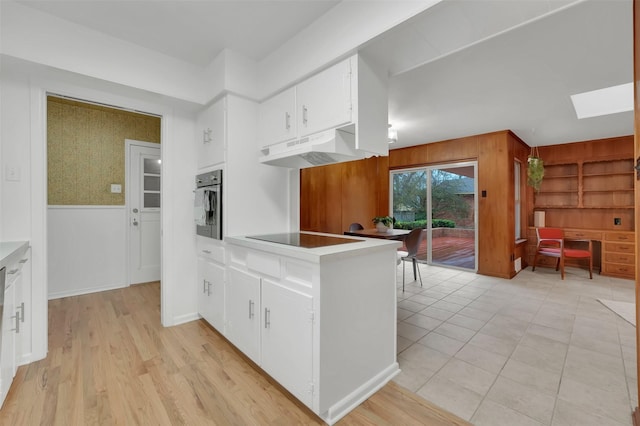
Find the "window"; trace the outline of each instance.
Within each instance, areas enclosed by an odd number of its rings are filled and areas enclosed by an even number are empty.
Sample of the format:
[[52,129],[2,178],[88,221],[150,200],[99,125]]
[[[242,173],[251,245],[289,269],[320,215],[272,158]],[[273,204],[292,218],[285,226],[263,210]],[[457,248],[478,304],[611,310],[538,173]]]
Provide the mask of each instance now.
[[522,238],[521,231],[521,188],[520,184],[521,178],[521,165],[519,161],[514,161],[514,187],[515,197],[514,204],[515,226],[515,237],[516,241]]

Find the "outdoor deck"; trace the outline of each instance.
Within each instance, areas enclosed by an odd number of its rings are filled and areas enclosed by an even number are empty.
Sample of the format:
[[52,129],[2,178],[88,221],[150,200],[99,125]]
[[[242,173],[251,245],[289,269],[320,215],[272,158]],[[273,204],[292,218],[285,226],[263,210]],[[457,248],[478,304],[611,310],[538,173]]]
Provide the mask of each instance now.
[[[447,237],[438,237],[433,239],[433,252],[432,259],[433,263],[470,269],[475,269],[475,246],[473,238]],[[427,258],[426,239],[423,239],[417,256],[418,260],[426,262]]]

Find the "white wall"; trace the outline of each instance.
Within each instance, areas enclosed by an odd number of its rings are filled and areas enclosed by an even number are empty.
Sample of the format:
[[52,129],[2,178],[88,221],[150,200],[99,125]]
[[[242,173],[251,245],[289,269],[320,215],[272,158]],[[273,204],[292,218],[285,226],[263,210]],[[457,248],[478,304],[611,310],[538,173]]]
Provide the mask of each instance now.
[[126,211],[124,206],[49,206],[47,215],[48,231],[47,241],[48,247],[48,297],[52,299],[124,287],[126,286]]
[[204,103],[213,95],[205,89],[205,69],[188,63],[104,34],[11,1],[3,1],[1,5],[2,10],[0,25],[2,41],[2,53],[10,56],[133,87],[193,102]]
[[[163,199],[162,223],[163,240],[162,244],[163,268],[162,275],[163,325],[172,325],[195,317],[197,311],[196,300],[196,251],[192,231],[192,205],[193,173],[195,169],[194,134],[196,105],[157,96],[146,92],[58,70],[4,58],[0,68],[2,95],[0,117],[2,161],[20,169],[22,179],[18,182],[7,182],[4,178],[0,179],[2,214],[0,225],[0,232],[5,240],[18,239],[31,241],[33,255],[32,278],[33,285],[34,339],[38,341],[40,347],[34,347],[34,360],[46,356],[47,327],[46,302],[50,289],[53,296],[60,295],[65,291],[91,291],[86,284],[77,283],[60,286],[56,280],[59,272],[57,263],[83,258],[86,241],[102,239],[101,231],[96,229],[84,239],[73,239],[59,246],[55,241],[64,240],[64,228],[54,229],[50,227],[67,224],[72,229],[73,216],[60,217],[66,211],[54,212],[53,223],[47,224],[46,181],[46,92],[51,92],[162,115]],[[110,262],[101,275],[116,277],[123,268]],[[118,284],[115,279],[92,283],[95,288]],[[52,287],[50,288],[47,259],[54,261]],[[51,230],[55,245],[48,247],[47,237]],[[64,250],[67,257],[63,260],[56,256]],[[114,239],[108,245],[117,245]],[[123,238],[120,247],[125,248]]]
[[258,105],[254,102],[230,94],[227,98],[227,157],[223,190],[226,217],[223,221],[228,236],[275,233],[288,231],[290,227],[289,202],[289,169],[260,164],[257,137]]

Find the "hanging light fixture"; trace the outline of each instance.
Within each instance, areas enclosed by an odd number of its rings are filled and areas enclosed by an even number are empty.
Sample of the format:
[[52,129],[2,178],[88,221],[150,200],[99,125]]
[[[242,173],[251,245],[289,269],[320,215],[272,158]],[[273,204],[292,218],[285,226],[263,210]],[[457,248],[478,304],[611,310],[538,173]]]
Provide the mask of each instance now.
[[388,124],[388,142],[389,144],[397,142],[397,130],[392,127],[392,124]]

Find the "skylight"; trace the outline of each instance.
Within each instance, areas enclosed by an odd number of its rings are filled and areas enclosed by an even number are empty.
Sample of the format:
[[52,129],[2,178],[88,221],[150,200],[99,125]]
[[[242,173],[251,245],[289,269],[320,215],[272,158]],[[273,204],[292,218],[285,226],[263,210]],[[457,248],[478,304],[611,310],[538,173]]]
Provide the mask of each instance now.
[[629,111],[633,111],[634,106],[633,87],[633,83],[619,85],[573,95],[571,97],[578,119],[588,118]]

